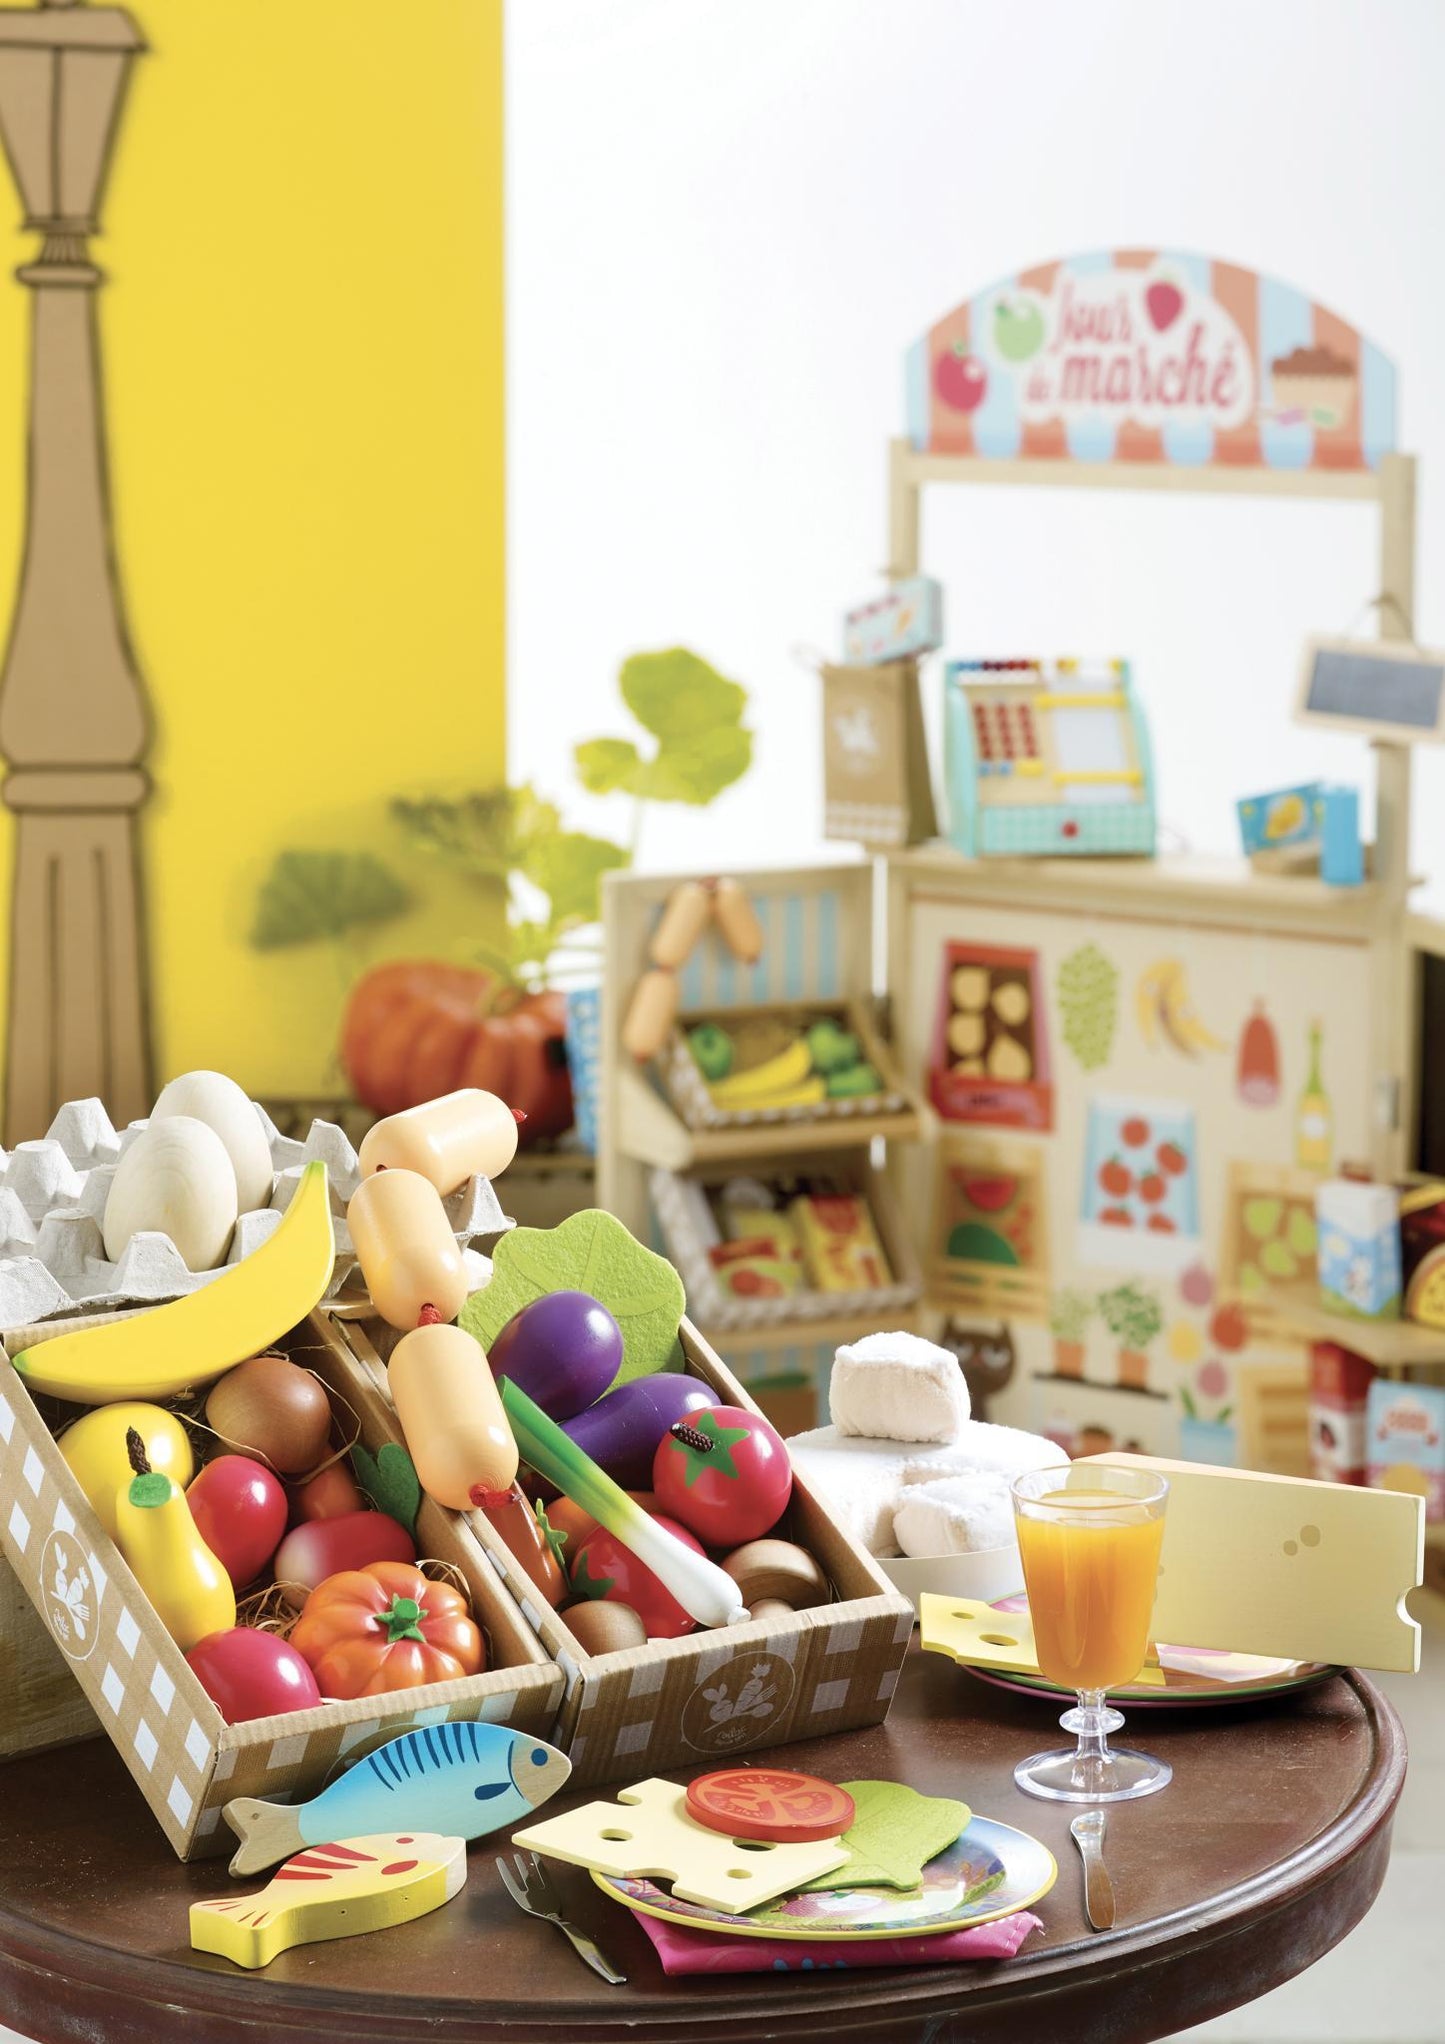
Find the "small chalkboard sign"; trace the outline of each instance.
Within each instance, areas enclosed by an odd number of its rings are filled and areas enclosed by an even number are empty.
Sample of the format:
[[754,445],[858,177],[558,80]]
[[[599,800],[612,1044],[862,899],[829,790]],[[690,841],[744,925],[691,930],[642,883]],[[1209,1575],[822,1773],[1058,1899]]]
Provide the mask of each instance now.
[[1304,648],[1295,714],[1298,721],[1351,730],[1366,736],[1401,744],[1445,742],[1445,654],[1404,643],[1311,638]]

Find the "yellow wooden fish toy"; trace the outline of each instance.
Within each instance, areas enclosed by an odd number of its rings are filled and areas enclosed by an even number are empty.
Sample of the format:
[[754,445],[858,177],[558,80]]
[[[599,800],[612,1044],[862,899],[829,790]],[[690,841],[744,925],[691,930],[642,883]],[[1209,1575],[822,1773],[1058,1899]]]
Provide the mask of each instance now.
[[244,1968],[261,1968],[290,1947],[387,1928],[423,1916],[452,1898],[466,1884],[466,1840],[430,1833],[370,1835],[308,1847],[282,1864],[264,1889],[248,1897],[194,1903],[189,1911],[191,1948],[225,1957]]

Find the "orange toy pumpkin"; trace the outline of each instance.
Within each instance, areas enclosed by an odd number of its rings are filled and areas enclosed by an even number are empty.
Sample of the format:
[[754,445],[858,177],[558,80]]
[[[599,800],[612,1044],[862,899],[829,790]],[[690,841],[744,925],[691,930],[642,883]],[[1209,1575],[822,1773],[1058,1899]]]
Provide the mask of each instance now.
[[289,1641],[311,1667],[323,1696],[345,1700],[423,1686],[481,1672],[486,1665],[482,1634],[469,1616],[466,1599],[449,1585],[432,1581],[408,1564],[380,1561],[360,1570],[345,1571],[327,1578],[309,1594]]
[[559,992],[524,993],[484,970],[428,960],[401,960],[380,965],[362,976],[351,990],[343,1020],[340,1055],[357,1099],[380,1116],[392,1114],[463,1087],[476,1087],[495,1094],[527,1117],[521,1128],[521,1142],[565,1132],[574,1119],[564,1040],[565,997]]

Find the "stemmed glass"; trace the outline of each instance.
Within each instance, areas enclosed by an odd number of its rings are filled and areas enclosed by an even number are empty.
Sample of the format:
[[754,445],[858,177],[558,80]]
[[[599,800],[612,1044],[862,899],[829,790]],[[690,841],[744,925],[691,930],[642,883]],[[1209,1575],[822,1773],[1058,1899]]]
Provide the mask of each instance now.
[[1124,1724],[1123,1714],[1105,1704],[1105,1693],[1135,1679],[1145,1661],[1162,1542],[1168,1482],[1152,1471],[1091,1464],[1066,1471],[1055,1468],[1028,1472],[1011,1487],[1038,1664],[1047,1681],[1077,1692],[1078,1704],[1059,1719],[1064,1731],[1077,1735],[1077,1747],[1032,1755],[1015,1768],[1015,1783],[1027,1793],[1063,1802],[1104,1803],[1145,1796],[1166,1786],[1173,1772],[1167,1763],[1139,1751],[1110,1748],[1107,1738]]

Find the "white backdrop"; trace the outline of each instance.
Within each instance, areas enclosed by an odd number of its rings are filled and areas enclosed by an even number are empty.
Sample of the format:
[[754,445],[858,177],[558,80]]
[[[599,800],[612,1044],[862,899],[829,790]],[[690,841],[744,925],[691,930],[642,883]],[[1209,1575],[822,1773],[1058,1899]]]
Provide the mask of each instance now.
[[[885,553],[884,443],[900,429],[906,345],[959,299],[1030,262],[1097,247],[1164,245],[1221,255],[1292,282],[1370,334],[1400,367],[1402,446],[1423,457],[1418,635],[1445,641],[1445,597],[1431,571],[1445,544],[1445,125],[1445,6],[1432,0],[1090,0],[554,0],[514,0],[509,8],[510,746],[513,775],[536,778],[593,827],[626,834],[625,807],[582,797],[570,768],[574,737],[626,729],[612,680],[627,651],[683,641],[752,688],[759,747],[752,776],[711,811],[653,810],[642,857],[653,868],[814,858],[822,854],[817,688],[789,655],[801,641],[836,651],[839,609],[873,591]],[[949,651],[1129,654],[1154,726],[1163,819],[1196,849],[1233,850],[1235,796],[1316,773],[1365,781],[1364,745],[1292,727],[1288,710],[1301,634],[1346,628],[1375,590],[1372,513],[1363,506],[937,489],[926,498],[925,564],[946,582]],[[1415,854],[1445,906],[1445,757],[1420,755]]]

